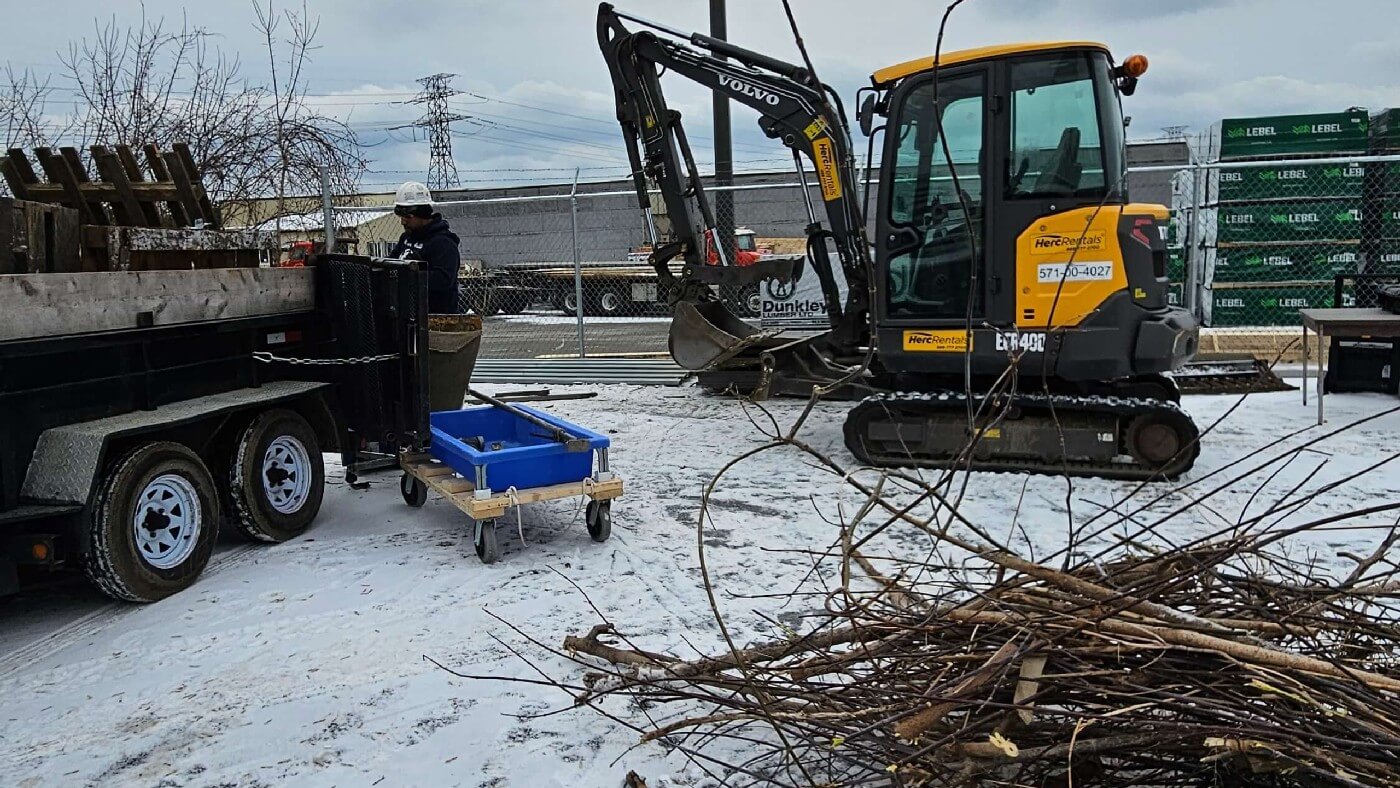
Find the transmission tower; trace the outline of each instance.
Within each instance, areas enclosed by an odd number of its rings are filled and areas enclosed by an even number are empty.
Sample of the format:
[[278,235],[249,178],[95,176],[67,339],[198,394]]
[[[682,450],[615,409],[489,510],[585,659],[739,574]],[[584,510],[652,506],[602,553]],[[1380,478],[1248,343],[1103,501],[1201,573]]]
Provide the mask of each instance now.
[[466,120],[468,116],[450,112],[447,106],[447,98],[462,93],[450,86],[449,81],[455,74],[439,73],[416,80],[424,89],[408,103],[425,104],[427,112],[412,125],[426,129],[429,137],[431,157],[426,185],[432,190],[460,187],[460,180],[452,152],[450,124],[455,121]]
[[1167,140],[1184,140],[1186,136],[1185,132],[1189,127],[1185,125],[1171,125],[1173,126],[1162,127],[1162,130],[1165,134]]

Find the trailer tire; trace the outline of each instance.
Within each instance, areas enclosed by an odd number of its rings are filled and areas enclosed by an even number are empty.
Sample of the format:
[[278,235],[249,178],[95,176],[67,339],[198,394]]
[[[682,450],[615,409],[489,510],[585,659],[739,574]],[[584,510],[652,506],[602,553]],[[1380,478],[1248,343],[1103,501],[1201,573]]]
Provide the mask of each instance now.
[[293,410],[279,408],[260,413],[241,434],[229,466],[227,495],[231,519],[239,532],[255,541],[280,543],[304,533],[318,514],[324,494],[324,463],[315,432],[304,418]]
[[152,442],[140,446],[119,458],[102,479],[87,521],[87,543],[82,556],[83,572],[100,591],[117,600],[133,602],[155,602],[190,587],[208,564],[218,536],[219,502],[215,482],[207,467],[191,449],[174,442]]
[[[576,292],[572,289],[568,289],[563,291],[559,297],[560,308],[562,312],[569,316],[573,316],[577,314],[576,300]],[[585,296],[584,309],[584,315],[590,314]]]
[[500,312],[503,314],[518,315],[526,311],[532,301],[529,293],[521,290],[509,290],[502,292],[500,299]]
[[593,312],[600,316],[611,317],[625,316],[629,309],[629,294],[624,286],[612,285],[606,285],[592,300]]
[[748,285],[739,289],[736,299],[739,308],[738,312],[743,317],[757,317],[761,315],[762,307],[762,299],[760,290],[757,285]]

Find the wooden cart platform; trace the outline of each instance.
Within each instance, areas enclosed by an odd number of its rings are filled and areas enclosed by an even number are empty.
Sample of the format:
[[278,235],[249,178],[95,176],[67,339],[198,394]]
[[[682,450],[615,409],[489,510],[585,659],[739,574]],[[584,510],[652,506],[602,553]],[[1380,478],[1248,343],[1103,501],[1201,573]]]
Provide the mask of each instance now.
[[486,563],[493,563],[499,556],[495,533],[495,522],[513,507],[537,502],[582,497],[590,498],[585,515],[585,521],[590,535],[595,541],[604,542],[610,535],[610,502],[623,494],[623,479],[604,470],[597,478],[549,486],[501,491],[487,491],[487,495],[478,496],[475,482],[457,474],[451,467],[435,460],[426,452],[401,454],[400,465],[404,473],[401,483],[401,489],[405,502],[414,507],[422,506],[426,501],[427,490],[432,489],[468,516],[475,526],[474,542],[479,557]]

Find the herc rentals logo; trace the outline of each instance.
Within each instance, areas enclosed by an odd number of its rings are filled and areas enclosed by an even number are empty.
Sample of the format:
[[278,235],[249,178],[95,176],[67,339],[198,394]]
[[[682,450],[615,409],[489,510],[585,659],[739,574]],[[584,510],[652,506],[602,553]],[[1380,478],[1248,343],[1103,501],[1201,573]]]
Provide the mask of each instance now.
[[1102,231],[1083,232],[1082,239],[1080,234],[1044,234],[1036,236],[1031,243],[1032,253],[1038,255],[1047,255],[1062,253],[1102,251],[1106,246],[1106,232]]
[[907,352],[965,352],[971,349],[971,342],[969,336],[966,332],[958,330],[906,330],[903,334],[903,350]]
[[831,139],[823,137],[813,140],[813,156],[824,201],[829,202],[839,199],[843,192],[838,170],[839,166]]

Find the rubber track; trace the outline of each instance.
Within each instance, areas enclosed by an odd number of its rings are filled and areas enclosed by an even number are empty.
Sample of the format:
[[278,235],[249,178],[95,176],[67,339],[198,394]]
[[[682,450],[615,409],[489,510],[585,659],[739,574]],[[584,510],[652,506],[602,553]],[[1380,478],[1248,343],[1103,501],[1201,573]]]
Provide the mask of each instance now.
[[[1012,404],[1026,409],[1047,410],[1053,405],[1057,416],[1088,413],[1115,417],[1120,435],[1126,436],[1127,421],[1132,417],[1147,413],[1160,413],[1175,421],[1186,433],[1189,446],[1166,471],[1120,460],[1111,463],[1057,458],[1036,462],[1018,458],[963,459],[956,462],[957,468],[988,472],[1031,473],[1127,480],[1173,480],[1192,467],[1199,453],[1199,433],[1193,421],[1178,405],[1166,401],[1141,398],[1030,394],[1016,395]],[[917,415],[944,412],[966,413],[968,398],[959,392],[940,392],[931,394],[911,393],[880,394],[866,398],[849,412],[844,429],[847,448],[862,462],[879,467],[916,467],[951,468],[965,445],[949,446],[953,454],[937,457],[910,457],[906,452],[895,455],[871,455],[861,439],[873,423],[896,411]],[[1049,415],[1028,414],[1025,419],[1045,420],[1054,426]],[[974,410],[981,405],[983,397],[973,399]]]

